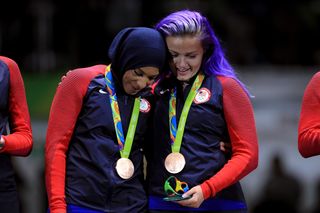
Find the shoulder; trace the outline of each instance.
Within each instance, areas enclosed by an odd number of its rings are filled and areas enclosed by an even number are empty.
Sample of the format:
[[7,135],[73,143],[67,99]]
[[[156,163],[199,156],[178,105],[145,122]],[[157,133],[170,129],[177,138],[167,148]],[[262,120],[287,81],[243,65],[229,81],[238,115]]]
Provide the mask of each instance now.
[[94,66],[82,68],[78,68],[70,70],[66,73],[66,76],[64,80],[62,80],[62,84],[73,83],[77,84],[78,83],[90,82],[92,79],[99,75],[103,75],[105,71],[106,67],[106,65],[96,65]]
[[316,72],[318,73],[315,73],[307,84],[307,85],[304,92],[304,97],[308,99],[305,100],[310,101],[311,98],[312,99],[318,100],[318,96],[320,95],[319,88],[320,90],[320,72]]
[[223,90],[231,90],[229,89],[243,90],[239,82],[233,78],[224,76],[217,76],[217,78],[220,82],[223,88]]
[[66,73],[65,77],[62,78],[61,83],[59,83],[57,90],[58,93],[68,94],[69,93],[73,93],[82,94],[82,96],[85,94],[91,81],[97,76],[104,74],[106,66],[107,65],[96,65],[91,67],[79,68],[71,70],[70,70]]
[[318,73],[315,73],[313,77],[316,78],[318,78],[319,80],[320,76],[320,71],[316,72]]
[[248,93],[240,83],[239,81],[233,78],[224,76],[217,76],[218,80],[220,81],[222,86],[223,96],[225,98],[233,99],[233,101],[240,100],[250,100],[250,96]]
[[319,71],[313,75],[310,81],[310,83],[317,83],[317,85],[320,81],[320,71]]
[[10,73],[16,73],[14,72],[18,73],[16,72],[20,73],[20,72],[19,68],[17,64],[14,60],[4,56],[0,56],[0,62],[1,60],[4,64],[5,63],[8,68]]
[[71,76],[74,77],[86,79],[89,78],[89,79],[101,74],[103,74],[105,73],[106,65],[96,65],[94,66],[82,68],[78,68],[70,70],[67,74],[66,77],[70,76],[69,79]]

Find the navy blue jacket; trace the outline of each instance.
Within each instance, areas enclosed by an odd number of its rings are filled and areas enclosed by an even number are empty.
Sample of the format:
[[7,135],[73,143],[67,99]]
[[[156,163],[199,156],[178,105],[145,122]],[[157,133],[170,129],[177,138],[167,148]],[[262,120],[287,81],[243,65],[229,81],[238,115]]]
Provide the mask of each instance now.
[[[229,156],[220,150],[220,141],[228,142],[230,141],[226,122],[224,117],[222,100],[223,90],[220,81],[214,76],[206,76],[199,90],[205,91],[209,94],[208,98],[205,102],[199,103],[193,102],[188,115],[181,146],[180,152],[184,155],[186,162],[185,168],[179,173],[175,175],[180,181],[187,182],[190,188],[200,184],[207,180],[219,171],[229,159]],[[183,207],[171,202],[166,202],[161,199],[166,196],[163,188],[165,180],[172,175],[164,168],[164,161],[167,155],[171,152],[169,122],[169,105],[170,93],[168,92],[160,97],[155,108],[155,113],[153,125],[153,142],[147,152],[148,160],[148,178],[149,208],[155,210],[170,210],[168,211],[183,210],[185,211],[193,209]],[[205,200],[198,210],[214,211],[227,210],[242,210],[246,208],[245,200],[239,183],[238,182],[233,185],[218,193],[215,197]],[[177,122],[179,121],[182,109],[192,84],[189,84],[183,92],[182,87],[177,87]],[[235,205],[229,203],[225,205],[229,201],[236,201]]]
[[[109,99],[104,78],[105,66],[101,65],[88,68],[75,70],[71,72],[59,87],[52,108],[49,122],[46,149],[46,159],[47,167],[55,168],[62,172],[63,166],[53,160],[61,154],[66,155],[65,188],[66,203],[103,212],[145,212],[147,205],[147,201],[143,177],[143,144],[147,127],[148,120],[151,113],[151,100],[147,98],[143,100],[150,104],[148,110],[140,110],[139,118],[129,159],[131,159],[135,167],[134,176],[127,180],[125,180],[119,177],[115,169],[116,163],[120,156]],[[134,103],[134,97],[126,95],[123,91],[117,89],[117,96],[124,134],[126,135]],[[46,173],[47,179],[47,187],[48,193],[56,194],[62,185],[54,185],[56,181],[58,182],[63,180],[56,178],[54,169],[47,169]],[[78,101],[60,99],[60,94],[64,94],[68,92],[74,93],[70,90],[84,91],[80,96]],[[58,209],[62,200],[55,204],[54,196],[49,195],[49,203],[54,210]],[[79,113],[76,118],[73,114],[72,106],[79,107]],[[55,145],[60,144],[67,149],[65,153],[61,152]],[[72,132],[70,139],[66,138],[61,141],[59,137]],[[75,88],[69,85],[78,85],[82,88]],[[75,123],[70,124],[70,120],[75,120]],[[60,128],[60,124],[65,126]],[[74,125],[73,129],[70,128]]]

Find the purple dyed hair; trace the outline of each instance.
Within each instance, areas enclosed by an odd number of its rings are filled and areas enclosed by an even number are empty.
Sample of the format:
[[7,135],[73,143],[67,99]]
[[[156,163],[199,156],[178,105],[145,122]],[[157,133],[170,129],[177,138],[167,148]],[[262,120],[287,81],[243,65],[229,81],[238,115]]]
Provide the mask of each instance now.
[[160,21],[156,24],[155,29],[159,31],[164,37],[171,36],[182,36],[186,35],[199,36],[201,40],[203,47],[205,51],[205,54],[202,66],[206,74],[211,75],[211,74],[230,77],[238,81],[245,91],[249,94],[244,84],[239,80],[234,71],[232,67],[229,63],[225,57],[219,41],[206,17],[195,11],[183,10],[172,13]]

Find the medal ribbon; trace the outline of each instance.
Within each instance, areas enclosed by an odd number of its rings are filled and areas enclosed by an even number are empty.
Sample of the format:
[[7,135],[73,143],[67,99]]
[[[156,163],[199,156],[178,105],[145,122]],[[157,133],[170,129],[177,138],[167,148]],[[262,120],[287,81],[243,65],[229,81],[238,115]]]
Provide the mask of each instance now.
[[106,84],[109,95],[110,104],[112,111],[113,118],[117,139],[121,157],[124,158],[128,158],[130,154],[133,141],[136,128],[138,120],[140,110],[140,97],[135,98],[134,105],[129,125],[127,134],[125,140],[124,137],[122,125],[120,114],[119,107],[116,94],[115,87],[113,79],[112,74],[110,71],[110,64],[106,69],[105,76]]
[[171,96],[169,102],[169,113],[170,135],[170,139],[172,152],[180,152],[180,149],[185,126],[188,114],[192,103],[202,83],[204,78],[204,75],[201,71],[197,76],[188,95],[184,105],[183,108],[180,118],[179,123],[177,129],[176,116],[176,86],[171,92]]

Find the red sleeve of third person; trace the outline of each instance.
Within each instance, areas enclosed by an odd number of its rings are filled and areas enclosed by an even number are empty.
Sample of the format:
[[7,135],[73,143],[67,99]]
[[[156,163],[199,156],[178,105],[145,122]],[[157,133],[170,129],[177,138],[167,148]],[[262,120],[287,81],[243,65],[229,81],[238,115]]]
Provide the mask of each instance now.
[[230,160],[226,163],[222,169],[208,180],[201,184],[204,196],[204,198],[213,197],[218,192],[235,183],[255,169],[258,164],[258,144],[253,109],[249,97],[237,81],[231,78],[219,76],[218,78],[223,86],[223,107],[225,116],[232,147],[232,155]]
[[14,61],[6,57],[0,57],[0,60],[6,63],[9,69],[9,97],[8,101],[9,113],[9,118],[10,134],[2,136],[5,141],[5,146],[0,151],[2,153],[7,153],[12,155],[21,156],[25,156],[29,154],[32,148],[32,134],[30,121],[30,117],[28,109],[25,91],[23,80],[18,66]]
[[298,147],[300,152],[303,157],[309,157],[320,154],[320,71],[313,76],[306,88],[303,98],[300,116],[300,120],[298,130]]

